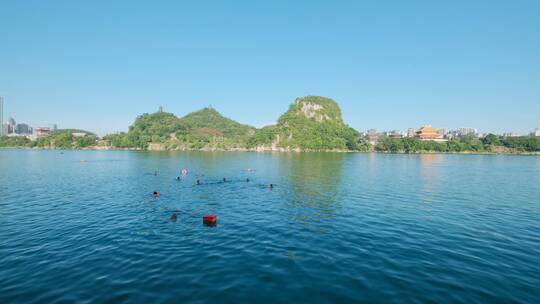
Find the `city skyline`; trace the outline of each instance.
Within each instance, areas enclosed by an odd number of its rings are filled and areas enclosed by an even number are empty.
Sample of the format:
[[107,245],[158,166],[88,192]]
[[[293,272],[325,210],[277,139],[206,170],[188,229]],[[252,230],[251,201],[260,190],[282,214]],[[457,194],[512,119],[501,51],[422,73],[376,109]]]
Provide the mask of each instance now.
[[274,122],[297,96],[322,95],[335,99],[341,106],[345,122],[355,129],[404,130],[427,123],[448,128],[466,126],[493,133],[513,132],[526,134],[539,125],[540,98],[540,26],[538,2],[509,3],[501,1],[482,2],[434,3],[423,1],[393,2],[392,6],[363,2],[316,3],[311,1],[259,3],[243,2],[206,4],[163,2],[159,6],[142,3],[94,1],[86,4],[5,2],[0,5],[0,33],[4,45],[0,50],[0,93],[9,103],[9,114],[36,125],[58,122],[63,126],[75,127],[102,134],[126,130],[139,114],[154,111],[160,104],[175,115],[184,115],[211,104],[224,115],[240,122],[259,127]]

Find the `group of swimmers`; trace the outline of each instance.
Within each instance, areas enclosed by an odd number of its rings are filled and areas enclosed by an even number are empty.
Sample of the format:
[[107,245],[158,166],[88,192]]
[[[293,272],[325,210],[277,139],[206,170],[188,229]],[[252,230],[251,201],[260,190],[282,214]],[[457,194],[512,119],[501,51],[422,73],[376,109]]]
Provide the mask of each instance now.
[[[182,180],[182,178],[186,177],[188,172],[187,173],[187,169],[183,168],[181,171],[181,176],[177,176],[175,179],[178,181]],[[275,185],[271,183],[269,184],[264,185],[264,188],[273,189]],[[156,191],[152,192],[152,197],[156,198],[160,196],[160,194]],[[201,181],[198,177],[195,181],[195,185],[202,185]],[[250,169],[245,170],[245,171],[250,173],[255,171],[256,170]],[[228,182],[227,178],[223,177],[222,182],[223,183],[224,183]],[[245,179],[246,183],[251,181],[249,177]],[[158,175],[158,171],[156,170],[155,169],[154,174],[156,176]],[[176,213],[172,215],[176,216]]]
[[[182,180],[182,178],[187,176],[187,169],[183,168],[181,171],[181,176],[177,176],[176,179],[178,181]],[[170,218],[170,221],[175,222],[177,221],[178,217],[177,213],[173,213]],[[151,194],[153,198],[157,198],[161,195],[157,191],[153,191],[153,193]],[[264,188],[271,189],[273,189],[275,185],[271,183],[269,184],[264,185]],[[195,185],[202,185],[201,179],[197,178],[195,182]],[[222,183],[224,183],[228,182],[227,178],[223,177],[222,179]],[[250,173],[255,171],[251,169],[248,169],[245,171]],[[158,172],[156,169],[154,172],[154,176],[158,176]],[[246,183],[251,181],[249,177],[245,179]],[[215,226],[215,221],[214,221],[212,226]]]

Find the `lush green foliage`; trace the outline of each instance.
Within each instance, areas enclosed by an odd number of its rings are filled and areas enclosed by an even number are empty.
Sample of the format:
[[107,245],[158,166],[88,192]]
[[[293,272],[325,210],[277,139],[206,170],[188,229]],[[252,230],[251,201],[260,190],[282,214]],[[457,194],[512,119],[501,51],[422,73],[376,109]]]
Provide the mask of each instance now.
[[266,147],[275,146],[286,148],[309,150],[370,150],[370,145],[360,137],[358,132],[344,124],[341,118],[341,112],[337,104],[332,99],[316,96],[307,96],[296,100],[285,114],[280,117],[277,125],[256,129],[224,117],[214,109],[208,108],[189,114],[182,118],[178,118],[171,113],[163,113],[145,114],[138,117],[127,133],[107,135],[104,139],[109,140],[114,147],[123,147],[148,148],[150,143],[159,143],[163,149],[224,149]]
[[276,136],[278,131],[277,127],[272,125],[273,126],[267,126],[256,130],[254,135],[250,137],[247,143],[248,148],[253,148],[259,146],[267,145],[271,145],[274,140]]
[[[272,139],[278,146],[286,148],[298,148],[302,150],[369,150],[369,144],[361,139],[358,132],[344,124],[341,117],[341,111],[335,101],[328,98],[317,96],[308,96],[297,99],[290,107],[288,111],[279,118],[278,123],[271,132],[275,135]],[[259,140],[266,139],[268,144],[270,131],[265,131],[263,135],[259,135]]]
[[377,151],[414,153],[419,152],[496,152],[498,147],[505,147],[510,149],[509,152],[536,152],[540,151],[540,137],[522,136],[524,137],[510,137],[502,138],[492,134],[488,135],[480,139],[473,136],[467,136],[450,140],[446,142],[424,141],[412,137],[400,138],[396,138],[382,137],[375,148]]
[[497,146],[501,145],[501,142],[498,136],[493,134],[488,134],[482,139],[482,143],[486,145],[490,145]]
[[535,152],[540,151],[540,137],[528,136],[521,136],[519,137],[509,137],[505,138],[501,141],[504,146],[508,148],[515,149],[518,151],[531,152]]
[[114,147],[119,148],[123,148],[134,147],[134,144],[130,143],[127,136],[125,132],[120,132],[122,133],[109,134],[103,137],[103,140],[108,141],[109,141],[111,146]]
[[84,133],[88,135],[91,135],[96,136],[96,134],[84,130],[76,129],[60,129],[53,131],[49,134],[52,135],[56,135],[64,133],[70,133],[68,134],[79,133]]
[[33,147],[34,143],[29,139],[25,137],[18,137],[20,136],[14,137],[13,137],[4,136],[0,137],[0,147]]
[[122,133],[105,136],[103,139],[110,140],[114,147],[118,147],[147,148],[150,142],[160,143],[164,142],[177,132],[185,130],[185,127],[174,114],[163,112],[158,112],[151,114],[143,114],[137,118],[127,133]]
[[[82,130],[72,129],[62,129],[51,133],[49,136],[42,138],[37,139],[34,146],[46,148],[48,147],[53,148],[71,149],[72,148],[84,148],[96,145],[97,140],[97,136],[93,133]],[[74,136],[73,133],[85,133],[85,136]]]
[[249,138],[255,133],[255,129],[249,126],[243,125],[232,120],[224,117],[212,108],[206,108],[205,109],[189,114],[182,118],[177,118],[174,114],[161,112],[150,114],[144,114],[138,117],[127,133],[110,134],[104,137],[105,140],[109,140],[112,146],[123,148],[127,147],[138,148],[147,148],[150,143],[157,143],[168,149],[195,149],[214,148],[227,149],[244,147]]
[[[15,137],[0,137],[0,147],[29,147],[52,148],[73,149],[84,148],[96,145],[97,141],[97,136],[93,133],[81,130],[69,129],[64,129],[53,132],[48,136],[32,141],[28,138],[19,136]],[[74,136],[73,133],[84,133],[87,135],[81,136]]]
[[190,130],[195,131],[202,135],[206,135],[229,138],[243,139],[254,134],[255,128],[245,125],[239,123],[223,116],[218,112],[211,108],[205,108],[205,109],[189,114],[179,120]]

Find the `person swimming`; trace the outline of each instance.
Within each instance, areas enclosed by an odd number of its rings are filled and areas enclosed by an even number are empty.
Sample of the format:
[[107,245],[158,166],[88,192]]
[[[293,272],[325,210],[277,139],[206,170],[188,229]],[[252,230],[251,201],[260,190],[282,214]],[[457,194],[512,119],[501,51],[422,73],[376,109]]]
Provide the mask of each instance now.
[[250,179],[248,178],[246,178],[246,182],[250,182]]
[[266,186],[266,187],[270,189],[273,189],[274,187],[275,186],[271,183]]
[[177,220],[177,214],[175,213],[173,213],[170,218],[171,221],[176,222]]
[[181,179],[178,175],[176,178],[176,180],[180,180]]
[[153,197],[158,197],[161,195],[156,191],[155,190],[152,194]]
[[156,170],[155,169],[154,176],[157,176],[158,175],[158,171]]
[[224,183],[227,182],[226,178],[224,176],[223,181]]
[[201,184],[200,179],[197,179],[195,183],[196,185],[200,185]]

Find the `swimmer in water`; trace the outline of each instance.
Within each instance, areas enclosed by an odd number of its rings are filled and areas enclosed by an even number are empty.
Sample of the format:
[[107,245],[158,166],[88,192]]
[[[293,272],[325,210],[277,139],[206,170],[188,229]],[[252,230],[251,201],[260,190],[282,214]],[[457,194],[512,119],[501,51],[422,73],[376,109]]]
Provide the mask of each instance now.
[[158,197],[160,194],[158,192],[154,191],[152,194],[153,197]]
[[157,176],[158,175],[158,171],[156,170],[155,169],[154,176]]
[[248,178],[246,178],[246,182],[250,182],[250,179]]
[[196,180],[196,185],[200,185],[201,183],[199,179]]
[[224,176],[223,181],[225,183],[227,181],[225,177]]
[[274,188],[274,185],[271,183],[267,185],[267,188],[272,189]]
[[176,222],[177,218],[177,214],[175,213],[174,212],[171,216],[170,220],[174,222]]
[[181,179],[178,175],[176,178],[176,180],[180,180]]

